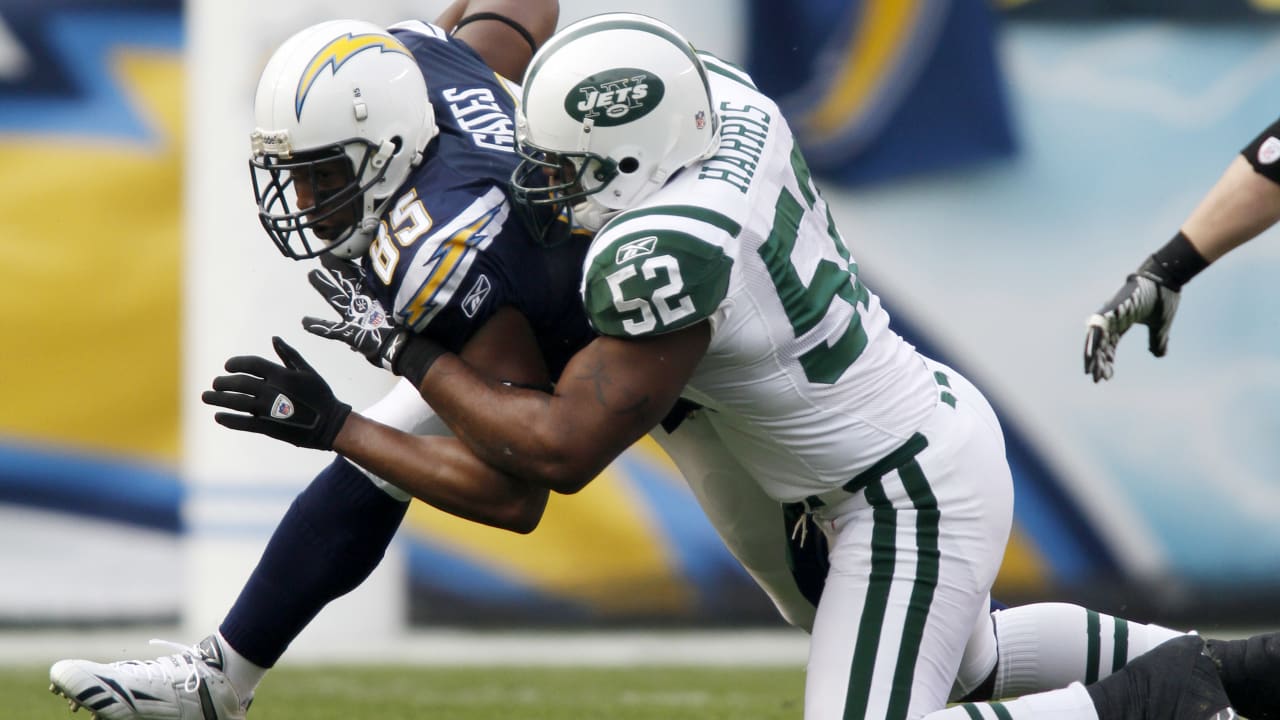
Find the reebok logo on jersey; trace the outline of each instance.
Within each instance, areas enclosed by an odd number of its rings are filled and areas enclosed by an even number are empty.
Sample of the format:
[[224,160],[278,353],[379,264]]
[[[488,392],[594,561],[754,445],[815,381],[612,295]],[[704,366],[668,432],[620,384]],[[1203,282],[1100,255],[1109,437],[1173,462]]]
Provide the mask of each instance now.
[[283,394],[279,394],[272,405],[270,416],[277,419],[287,419],[293,416],[295,411],[295,407],[291,400]]
[[604,127],[620,125],[640,118],[652,111],[661,101],[665,92],[664,83],[650,72],[633,68],[615,68],[594,74],[577,83],[566,97],[564,103],[565,110],[570,116],[579,121],[590,119],[597,125]]
[[1280,139],[1273,136],[1269,136],[1261,143],[1257,152],[1257,158],[1260,163],[1265,165],[1275,163],[1280,157]]
[[615,257],[615,264],[621,265],[636,258],[652,254],[656,247],[657,236],[649,236],[627,242],[620,246],[616,252]]
[[475,283],[462,301],[461,305],[464,313],[468,318],[473,318],[483,304],[491,289],[491,285],[486,275],[481,274]]

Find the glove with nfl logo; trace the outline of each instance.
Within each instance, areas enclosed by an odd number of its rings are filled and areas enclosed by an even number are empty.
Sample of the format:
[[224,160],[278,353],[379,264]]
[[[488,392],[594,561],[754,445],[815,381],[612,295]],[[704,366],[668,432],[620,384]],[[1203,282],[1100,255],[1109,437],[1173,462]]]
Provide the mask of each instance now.
[[307,276],[311,284],[342,319],[334,321],[305,316],[302,322],[304,329],[319,336],[342,341],[377,366],[409,379],[419,386],[428,368],[446,350],[438,344],[394,324],[382,304],[363,290],[364,277],[359,267],[327,253],[320,257],[325,270],[312,270]]
[[215,421],[231,429],[262,434],[302,447],[331,451],[334,440],[351,412],[351,406],[337,400],[326,382],[296,351],[279,337],[273,337],[273,346],[284,365],[256,356],[239,356],[229,359],[223,367],[232,374],[215,377],[211,390],[201,395],[203,403],[236,411],[215,413]]
[[1135,324],[1146,324],[1149,330],[1148,347],[1153,356],[1161,357],[1166,354],[1170,327],[1178,306],[1181,287],[1208,264],[1180,231],[1177,236],[1143,263],[1137,272],[1128,276],[1126,282],[1110,301],[1088,319],[1084,353],[1084,372],[1091,375],[1095,383],[1113,377],[1116,348],[1122,335]]

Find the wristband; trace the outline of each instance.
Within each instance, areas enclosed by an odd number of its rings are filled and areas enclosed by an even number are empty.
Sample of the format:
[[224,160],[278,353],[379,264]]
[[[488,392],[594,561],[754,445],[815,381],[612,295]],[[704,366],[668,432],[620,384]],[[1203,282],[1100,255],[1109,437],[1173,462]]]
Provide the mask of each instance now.
[[1241,151],[1241,155],[1246,159],[1257,173],[1280,185],[1280,120],[1278,120],[1263,131],[1248,145]]
[[1175,292],[1180,291],[1181,287],[1209,265],[1191,243],[1185,234],[1180,231],[1168,243],[1150,256],[1138,272],[1159,282]]
[[411,335],[406,339],[403,347],[395,354],[392,364],[392,371],[397,375],[404,377],[412,382],[415,387],[419,387],[432,364],[447,351],[444,347],[433,341],[419,335]]

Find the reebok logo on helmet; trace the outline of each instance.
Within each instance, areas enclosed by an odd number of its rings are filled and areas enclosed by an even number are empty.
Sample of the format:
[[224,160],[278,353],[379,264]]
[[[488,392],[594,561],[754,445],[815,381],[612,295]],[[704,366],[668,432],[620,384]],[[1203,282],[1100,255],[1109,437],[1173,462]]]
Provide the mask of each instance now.
[[595,125],[604,127],[620,125],[640,118],[652,111],[662,100],[665,90],[663,82],[648,71],[632,68],[616,68],[596,73],[578,82],[565,99],[564,108],[570,116],[580,121],[592,119]]

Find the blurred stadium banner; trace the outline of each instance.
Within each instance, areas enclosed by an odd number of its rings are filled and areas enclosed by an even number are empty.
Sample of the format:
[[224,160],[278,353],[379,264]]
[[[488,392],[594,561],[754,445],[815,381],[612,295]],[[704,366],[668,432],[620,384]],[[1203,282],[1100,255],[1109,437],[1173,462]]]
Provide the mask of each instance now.
[[176,561],[181,487],[177,477],[180,278],[179,272],[183,114],[177,94],[182,91],[182,31],[177,0],[104,3],[0,1],[0,249],[6,258],[0,266],[0,320],[15,331],[0,355],[0,568],[0,623],[22,623],[28,619],[162,619],[176,617],[178,594],[172,580],[136,573],[137,563]]
[[953,169],[1012,154],[1015,141],[1005,98],[1004,81],[995,57],[995,16],[984,0],[751,0],[748,4],[748,69],[763,91],[778,99],[796,131],[811,168],[826,179],[849,184],[874,182],[933,171]]
[[1065,19],[1150,17],[1189,20],[1228,20],[1270,18],[1280,19],[1280,3],[1273,0],[999,0],[997,4],[1013,17]]
[[[284,4],[256,8],[268,17],[245,32],[239,3],[198,2],[195,37],[185,37],[179,0],[0,0],[0,236],[3,327],[16,329],[0,358],[0,455],[0,625],[158,621],[193,614],[202,631],[224,611],[288,502],[327,458],[217,428],[196,397],[228,355],[263,350],[266,338],[312,311],[302,266],[280,259],[257,227],[243,164],[253,82],[270,49],[306,20]],[[454,624],[749,624],[777,622],[771,607],[717,540],[667,459],[648,440],[636,446],[579,495],[553,498],[542,526],[528,537],[482,528],[415,503],[390,563],[402,562],[408,599],[403,602],[414,622]],[[881,187],[886,180],[945,170],[952,176],[1017,161],[1014,125],[997,48],[999,15],[975,1],[743,2],[751,49],[747,64],[765,88],[781,95],[831,182]],[[1105,453],[1064,464],[1079,445],[1021,422],[1035,395],[997,379],[980,355],[958,351],[942,317],[883,286],[898,331],[981,382],[1002,412],[1017,489],[1015,529],[997,592],[1008,599],[1136,596],[1152,578],[1211,583],[1213,559],[1185,563],[1158,540],[1130,542],[1162,519],[1142,513],[1161,487],[1134,481],[1104,512],[1091,490],[1108,479],[1140,477],[1131,460]],[[303,349],[317,366],[350,368],[331,377],[341,395],[377,386],[375,372],[318,339]],[[1015,261],[997,262],[1016,242],[989,250],[992,272],[1016,273]],[[1229,564],[1233,547],[1206,542],[1203,552]],[[386,3],[371,18],[391,21],[406,4]],[[139,562],[185,572],[137,573]],[[1145,542],[1155,543],[1160,563],[1149,563]],[[868,245],[849,231],[855,254]],[[793,78],[819,79],[800,88]],[[927,217],[948,217],[945,205]]]

